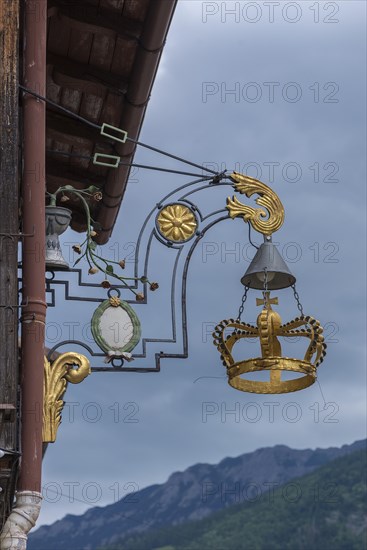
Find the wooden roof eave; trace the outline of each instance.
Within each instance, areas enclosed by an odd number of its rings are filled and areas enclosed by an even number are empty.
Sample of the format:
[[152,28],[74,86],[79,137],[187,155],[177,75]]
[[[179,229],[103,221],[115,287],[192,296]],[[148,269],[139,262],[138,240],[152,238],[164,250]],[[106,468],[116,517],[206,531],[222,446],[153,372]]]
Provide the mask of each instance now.
[[[48,105],[46,125],[46,174],[48,191],[53,192],[62,185],[69,184],[78,189],[94,184],[102,191],[103,200],[90,202],[92,218],[98,223],[98,234],[95,240],[100,244],[105,244],[110,238],[125,191],[130,171],[130,166],[122,165],[115,169],[94,164],[91,159],[96,152],[120,156],[122,162],[128,165],[132,163],[139,135],[168,30],[178,0],[99,0],[98,7],[94,0],[83,0],[79,5],[63,0],[48,0],[47,79],[47,98],[62,108]],[[98,129],[104,122],[126,131],[131,140],[123,144],[101,135]],[[82,233],[86,228],[82,206],[70,196],[72,215],[71,228]],[[94,127],[83,122],[78,116],[90,121]]]
[[[168,31],[177,2],[177,0],[154,0],[150,5],[139,42],[138,48],[131,76],[129,80],[120,127],[128,133],[129,138],[137,140],[140,132],[149,99]],[[103,229],[98,231],[97,244],[105,244],[110,238],[124,194],[130,170],[128,166],[121,165],[116,169],[109,169],[107,180],[103,188],[103,196],[96,220]],[[131,163],[137,146],[129,141],[124,144],[120,144],[115,148],[124,162]]]

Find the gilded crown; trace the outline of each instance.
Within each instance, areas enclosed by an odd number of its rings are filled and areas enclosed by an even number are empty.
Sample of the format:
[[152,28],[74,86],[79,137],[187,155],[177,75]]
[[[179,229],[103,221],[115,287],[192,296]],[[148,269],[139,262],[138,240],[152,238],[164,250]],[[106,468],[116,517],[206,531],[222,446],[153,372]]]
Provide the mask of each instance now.
[[[238,319],[223,320],[217,325],[213,334],[214,344],[220,353],[223,364],[227,369],[228,381],[231,386],[239,390],[254,393],[283,393],[301,390],[313,384],[317,377],[317,367],[321,364],[326,353],[326,346],[323,335],[323,328],[317,320],[310,316],[300,316],[285,324],[282,323],[279,313],[271,309],[271,304],[278,303],[277,298],[269,299],[269,293],[261,300],[257,300],[257,305],[265,305],[258,317],[256,326],[245,323]],[[278,337],[306,337],[310,342],[303,359],[291,358],[282,356],[281,347]],[[233,348],[238,341],[245,338],[260,338],[261,357],[237,361],[233,357],[232,352]],[[270,381],[260,381],[250,380],[243,375],[258,371],[270,371]],[[283,371],[304,375],[290,380],[282,380],[281,376]],[[230,328],[232,333],[224,335]]]

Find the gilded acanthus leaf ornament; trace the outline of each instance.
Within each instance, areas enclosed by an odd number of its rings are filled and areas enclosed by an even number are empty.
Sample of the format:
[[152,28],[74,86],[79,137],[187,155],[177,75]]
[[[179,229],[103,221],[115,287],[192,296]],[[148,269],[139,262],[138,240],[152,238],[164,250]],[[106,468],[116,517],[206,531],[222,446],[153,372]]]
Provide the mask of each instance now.
[[61,421],[61,415],[64,404],[63,397],[67,387],[67,381],[76,384],[82,382],[91,372],[89,360],[84,356],[80,354],[72,352],[68,352],[58,356],[56,360],[50,363],[45,356],[44,361],[44,394],[43,417],[43,442],[54,442],[56,439],[57,431]]
[[230,177],[235,183],[234,187],[236,191],[249,197],[256,193],[260,196],[254,202],[264,208],[255,208],[251,206],[242,204],[235,196],[227,198],[227,207],[231,218],[242,217],[245,221],[250,223],[255,230],[265,235],[270,235],[279,229],[282,225],[284,221],[284,208],[278,196],[270,187],[258,180],[248,176],[233,172]]

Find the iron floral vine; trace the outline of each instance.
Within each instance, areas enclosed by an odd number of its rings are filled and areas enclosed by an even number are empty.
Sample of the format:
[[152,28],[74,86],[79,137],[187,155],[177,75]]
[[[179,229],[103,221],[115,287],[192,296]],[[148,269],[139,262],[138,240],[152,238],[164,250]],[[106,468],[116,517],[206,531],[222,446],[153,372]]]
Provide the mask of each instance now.
[[86,223],[87,227],[85,240],[81,244],[77,244],[72,247],[74,251],[81,255],[73,264],[75,267],[84,257],[88,263],[90,276],[100,272],[104,273],[105,278],[101,283],[102,288],[110,288],[111,284],[108,277],[116,279],[136,296],[136,301],[144,301],[144,295],[132,289],[126,281],[138,281],[144,284],[148,284],[151,291],[155,290],[159,287],[158,283],[149,281],[146,276],[138,277],[125,277],[115,272],[114,266],[119,266],[120,270],[125,268],[125,260],[122,259],[118,261],[108,260],[104,258],[96,252],[97,245],[94,239],[97,235],[98,226],[91,216],[89,204],[85,198],[92,198],[97,201],[102,200],[102,194],[97,187],[93,186],[79,190],[70,185],[60,186],[54,193],[46,193],[50,200],[50,206],[56,206],[57,198],[61,193],[60,202],[66,202],[70,200],[67,194],[71,193],[78,197],[84,209],[86,216]]

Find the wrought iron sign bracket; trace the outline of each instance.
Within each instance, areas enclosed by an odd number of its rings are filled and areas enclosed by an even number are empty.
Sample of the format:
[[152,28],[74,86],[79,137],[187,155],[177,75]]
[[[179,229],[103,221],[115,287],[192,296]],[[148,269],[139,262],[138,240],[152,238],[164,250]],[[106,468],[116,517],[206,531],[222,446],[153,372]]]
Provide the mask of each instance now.
[[[282,358],[275,335],[286,335],[280,322],[278,332],[273,332],[273,318],[279,319],[271,309],[272,298],[267,294],[268,290],[290,286],[294,287],[295,279],[280,258],[276,267],[267,263],[269,250],[276,256],[270,236],[281,227],[284,221],[284,208],[279,198],[273,190],[265,184],[248,176],[234,172],[218,174],[212,177],[203,177],[176,188],[161,199],[152,209],[144,221],[138,236],[133,267],[134,276],[129,284],[124,280],[113,286],[116,294],[109,288],[107,299],[100,285],[83,281],[82,269],[70,269],[65,276],[57,276],[52,270],[46,280],[46,289],[51,307],[56,305],[56,287],[63,291],[65,301],[91,302],[97,305],[91,324],[92,342],[74,338],[62,341],[53,346],[48,355],[48,361],[55,352],[71,345],[81,347],[92,357],[104,358],[104,366],[90,366],[93,372],[159,372],[162,359],[188,358],[187,307],[187,277],[191,259],[199,242],[212,227],[225,220],[239,218],[264,236],[264,241],[253,261],[256,265],[253,271],[249,268],[242,279],[245,289],[252,288],[264,290],[264,308],[259,326],[250,328],[239,320],[235,323],[224,321],[218,325],[214,338],[226,367],[230,385],[243,391],[253,391],[259,393],[278,393],[304,388],[316,380],[316,368],[323,358],[326,347],[323,343],[322,328],[318,323],[316,333],[313,324],[319,322],[303,316],[283,326],[291,326],[290,336],[295,328],[304,324],[304,335],[312,339],[304,360]],[[168,257],[171,271],[168,298],[170,302],[169,323],[160,329],[165,333],[160,337],[150,335],[151,325],[145,326],[142,322],[142,337],[139,318],[134,310],[144,303],[149,311],[150,301],[147,297],[148,273],[158,243],[170,251]],[[262,357],[235,364],[231,356],[231,347],[239,338],[240,332],[259,336],[262,347]],[[215,187],[234,188],[235,192],[248,198],[255,196],[255,206],[244,204],[235,196],[228,197],[226,205],[218,193],[218,207],[206,214],[199,204],[206,192],[210,192]],[[248,371],[270,370],[270,382],[263,385],[241,380]],[[303,382],[281,382],[281,370],[295,371],[305,372]],[[227,328],[232,326],[234,333],[227,352],[227,343],[222,340],[222,324]],[[114,340],[109,332],[113,326],[131,327]],[[92,288],[96,291],[84,297],[74,293],[75,285],[79,288]],[[265,354],[269,337],[273,338],[272,350],[277,350],[278,354]],[[317,356],[314,364],[310,363],[313,351]],[[131,293],[124,295],[132,290],[136,298],[131,299]],[[276,271],[275,283],[270,282]],[[142,271],[144,277],[137,277]],[[146,361],[155,365],[147,366]],[[213,193],[209,202],[213,203]]]

